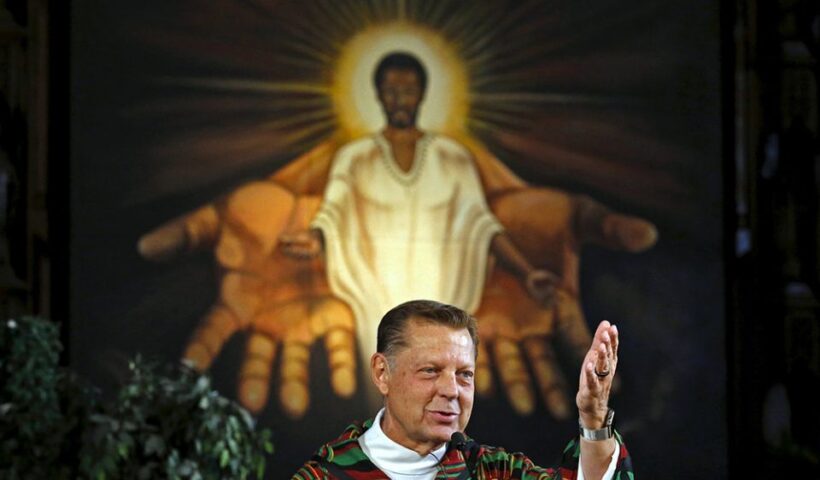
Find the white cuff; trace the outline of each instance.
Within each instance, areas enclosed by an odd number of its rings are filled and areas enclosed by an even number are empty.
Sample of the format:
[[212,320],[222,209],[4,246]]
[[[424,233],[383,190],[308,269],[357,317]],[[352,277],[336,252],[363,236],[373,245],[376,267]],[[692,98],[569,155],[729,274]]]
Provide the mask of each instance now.
[[[612,480],[617,464],[618,456],[620,449],[620,445],[616,443],[616,447],[612,453],[609,465],[607,469],[602,477],[602,480]],[[579,452],[579,456],[578,471],[577,480],[585,480],[581,460],[581,455]]]

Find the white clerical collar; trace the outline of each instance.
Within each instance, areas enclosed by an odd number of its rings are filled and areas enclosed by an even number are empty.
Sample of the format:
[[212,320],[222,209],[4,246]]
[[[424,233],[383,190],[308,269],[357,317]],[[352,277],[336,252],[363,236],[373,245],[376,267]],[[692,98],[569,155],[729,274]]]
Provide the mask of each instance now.
[[371,427],[364,432],[358,439],[360,446],[369,459],[392,480],[433,480],[438,470],[438,466],[446,451],[446,444],[425,456],[420,455],[416,452],[401,445],[388,438],[381,428],[381,421],[385,411],[383,407],[378,413]]

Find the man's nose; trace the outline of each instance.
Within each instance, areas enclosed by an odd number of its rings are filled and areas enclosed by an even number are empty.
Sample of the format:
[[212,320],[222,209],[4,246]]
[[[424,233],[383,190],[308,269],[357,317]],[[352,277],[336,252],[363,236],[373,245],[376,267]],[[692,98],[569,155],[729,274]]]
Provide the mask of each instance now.
[[400,93],[397,97],[398,103],[403,106],[406,106],[412,104],[413,102],[414,95],[410,93]]
[[438,394],[447,398],[456,398],[459,392],[457,379],[455,373],[444,373],[439,376],[437,386],[438,390]]

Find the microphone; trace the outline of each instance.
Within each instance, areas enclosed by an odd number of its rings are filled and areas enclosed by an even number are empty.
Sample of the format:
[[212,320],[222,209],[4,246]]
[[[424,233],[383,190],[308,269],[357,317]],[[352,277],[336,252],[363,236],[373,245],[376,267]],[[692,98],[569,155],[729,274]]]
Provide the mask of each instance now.
[[467,447],[468,442],[466,437],[461,431],[455,431],[451,436],[450,443],[452,447],[462,451],[462,453],[466,454],[468,450]]
[[450,446],[462,452],[466,468],[456,480],[466,480],[474,477],[478,451],[480,448],[478,444],[472,440],[468,440],[466,436],[460,431],[456,431],[451,435]]

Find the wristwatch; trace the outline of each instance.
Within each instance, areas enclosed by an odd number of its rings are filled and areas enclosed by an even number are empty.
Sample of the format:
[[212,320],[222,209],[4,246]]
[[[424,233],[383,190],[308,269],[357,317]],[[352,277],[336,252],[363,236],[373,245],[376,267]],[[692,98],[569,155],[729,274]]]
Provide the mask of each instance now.
[[579,425],[581,437],[587,440],[594,441],[600,441],[609,439],[613,437],[613,430],[612,426],[614,418],[614,410],[609,407],[605,419],[604,427],[600,429],[589,429],[584,427],[579,417]]

